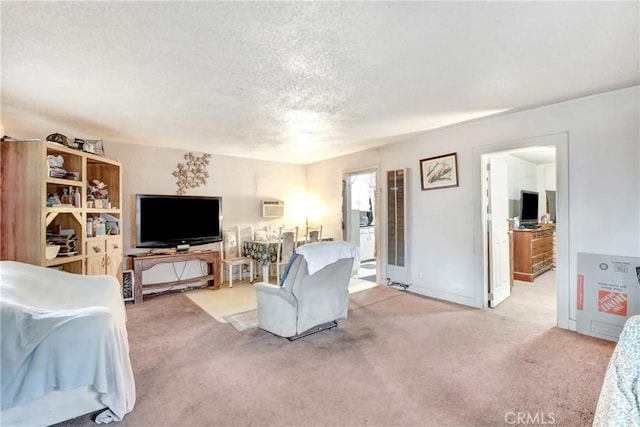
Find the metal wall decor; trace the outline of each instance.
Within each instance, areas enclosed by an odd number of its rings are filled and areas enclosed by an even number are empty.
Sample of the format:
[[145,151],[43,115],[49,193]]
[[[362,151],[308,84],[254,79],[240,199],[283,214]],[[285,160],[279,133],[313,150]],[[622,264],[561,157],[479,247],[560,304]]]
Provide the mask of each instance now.
[[211,156],[210,154],[204,154],[199,157],[190,152],[184,155],[187,164],[181,163],[177,164],[177,168],[172,175],[179,179],[176,181],[178,187],[177,192],[178,195],[184,195],[189,188],[195,188],[207,184],[207,178],[209,178],[209,174],[207,170]]

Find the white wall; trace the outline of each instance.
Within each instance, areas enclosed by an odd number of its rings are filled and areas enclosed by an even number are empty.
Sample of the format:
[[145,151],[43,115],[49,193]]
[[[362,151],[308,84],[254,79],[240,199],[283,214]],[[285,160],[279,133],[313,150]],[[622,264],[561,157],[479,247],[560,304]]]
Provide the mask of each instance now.
[[[207,185],[187,190],[186,195],[204,195],[223,196],[223,226],[270,226],[275,229],[284,224],[301,226],[300,232],[304,232],[304,218],[298,211],[303,207],[301,202],[305,191],[305,166],[239,158],[227,156],[212,155],[208,168],[209,174]],[[184,162],[185,151],[180,150],[110,142],[105,142],[105,153],[109,158],[118,159],[123,163],[123,237],[125,254],[149,251],[135,248],[135,197],[136,193],[159,194],[176,194],[176,179],[172,174],[178,163]],[[200,262],[190,262],[183,264],[160,264],[143,273],[144,284],[184,279],[202,275]],[[285,201],[285,218],[266,219],[261,217],[261,203],[262,199],[277,199]],[[220,249],[220,243],[198,246],[197,249]],[[188,212],[184,218],[167,218],[167,226],[171,226],[171,221],[182,220],[189,221]],[[153,292],[163,291],[158,289]]]
[[[354,155],[342,157],[308,165],[306,171],[307,192],[321,201],[321,212],[314,221],[323,225],[323,236],[342,239],[342,184],[343,174],[347,172],[353,173],[376,169],[380,159],[380,149],[374,148]],[[374,211],[379,212],[380,202],[379,197],[376,197]],[[378,183],[382,179],[379,174]],[[378,185],[378,196],[380,186]]]
[[[274,229],[283,224],[304,226],[304,218],[297,211],[300,207],[299,198],[305,193],[305,166],[264,161],[217,155],[212,155],[208,169],[210,175],[206,186],[186,190],[186,195],[210,195],[223,197],[223,223],[225,227],[250,225],[257,226],[271,225]],[[176,194],[176,179],[172,174],[178,163],[184,162],[185,151],[179,150],[111,142],[105,143],[106,156],[120,160],[123,164],[123,220],[124,226],[123,233],[125,253],[141,252],[135,249],[135,197],[136,193],[159,194]],[[285,218],[266,219],[261,217],[261,203],[262,199],[277,199],[285,201]],[[175,220],[189,220],[187,215],[185,218],[167,218],[168,225]]]
[[[413,292],[482,308],[484,293],[475,288],[482,285],[473,266],[480,254],[474,247],[475,224],[479,223],[480,211],[474,207],[474,192],[480,176],[473,176],[472,150],[476,147],[489,148],[495,144],[564,132],[568,133],[568,224],[569,236],[567,244],[568,274],[557,286],[568,288],[567,297],[558,301],[569,319],[558,319],[562,325],[568,325],[570,319],[575,319],[575,285],[577,253],[584,252],[632,256],[640,255],[640,184],[639,87],[634,87],[524,111],[483,119],[424,133],[394,145],[309,165],[307,171],[307,186],[323,196],[329,212],[324,222],[328,232],[339,227],[341,172],[379,164],[382,177],[387,170],[405,167],[412,168],[411,210],[412,222],[411,275]],[[444,154],[458,152],[459,187],[427,191],[420,191],[419,159]],[[386,240],[383,232],[380,236],[379,254],[384,261]]]
[[521,192],[521,190],[537,191],[537,174],[536,165],[532,163],[506,153],[501,154],[493,155],[489,156],[490,159],[496,158],[504,162],[507,166],[508,188],[510,204],[509,209],[509,216],[514,217],[519,216]]
[[[568,212],[568,224],[557,224],[568,229],[568,240],[565,244],[568,274],[557,285],[567,289],[566,298],[559,298],[559,311],[568,313],[562,324],[575,317],[577,254],[581,252],[640,257],[640,106],[640,92],[638,86],[511,114],[483,119],[411,136],[395,144],[305,166],[276,163],[214,155],[211,160],[209,184],[187,194],[221,195],[224,199],[225,225],[304,223],[300,215],[289,211],[286,219],[266,221],[260,218],[259,201],[263,198],[277,198],[285,201],[286,206],[300,205],[304,190],[318,202],[315,222],[323,224],[323,235],[341,239],[342,191],[341,180],[345,172],[379,168],[376,210],[382,217],[378,224],[378,251],[383,279],[386,254],[385,221],[383,184],[386,170],[411,168],[411,249],[411,291],[476,307],[483,307],[482,278],[474,267],[481,256],[476,239],[481,209],[474,205],[480,174],[474,172],[474,151],[537,136],[564,133],[568,136]],[[136,193],[175,193],[176,187],[173,172],[185,153],[178,150],[105,142],[106,156],[122,160],[124,167],[124,225],[125,253],[133,252],[133,198]],[[459,187],[427,191],[420,191],[419,159],[458,152]]]
[[551,190],[556,191],[556,180],[555,173],[556,163],[552,164],[543,164],[537,166],[537,187],[536,191],[538,191],[540,197],[539,202],[538,217],[540,218],[547,213],[547,202],[546,191]]

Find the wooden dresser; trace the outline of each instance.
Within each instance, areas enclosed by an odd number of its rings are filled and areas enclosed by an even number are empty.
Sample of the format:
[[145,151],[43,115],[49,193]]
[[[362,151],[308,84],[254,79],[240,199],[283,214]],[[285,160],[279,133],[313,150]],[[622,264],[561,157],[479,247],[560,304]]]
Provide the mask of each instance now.
[[513,230],[513,279],[522,281],[533,282],[536,277],[553,268],[554,262],[554,243],[553,239],[554,231],[553,227],[544,229],[526,230],[521,229],[517,230]]

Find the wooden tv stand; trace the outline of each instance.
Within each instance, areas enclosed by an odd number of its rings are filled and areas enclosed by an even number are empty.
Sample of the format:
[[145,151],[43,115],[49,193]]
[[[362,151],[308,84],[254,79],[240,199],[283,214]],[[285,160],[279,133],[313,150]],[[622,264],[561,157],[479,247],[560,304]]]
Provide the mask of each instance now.
[[[132,259],[134,274],[134,303],[139,303],[143,302],[143,288],[147,289],[154,288],[163,288],[207,280],[214,290],[220,288],[220,255],[219,251],[207,250],[209,251],[178,252],[169,254],[129,255],[130,260]],[[160,283],[146,284],[142,283],[142,272],[151,268],[159,264],[166,263],[185,262],[194,260],[200,260],[207,263],[209,274],[197,277],[186,279]]]

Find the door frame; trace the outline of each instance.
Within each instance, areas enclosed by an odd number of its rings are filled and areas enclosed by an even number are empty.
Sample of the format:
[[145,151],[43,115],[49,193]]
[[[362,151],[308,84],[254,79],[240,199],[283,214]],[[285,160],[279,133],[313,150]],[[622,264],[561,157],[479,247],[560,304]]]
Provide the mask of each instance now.
[[556,182],[557,208],[556,225],[557,247],[556,283],[557,326],[561,328],[575,330],[575,320],[570,320],[570,295],[569,260],[570,256],[569,239],[569,164],[568,160],[569,140],[568,132],[559,133],[475,147],[472,151],[473,193],[474,219],[474,299],[477,306],[486,309],[488,305],[488,290],[486,285],[488,279],[487,256],[487,238],[483,210],[485,206],[482,190],[483,168],[482,156],[522,148],[540,146],[554,146],[556,151]]
[[[376,274],[379,278],[381,261],[380,260],[381,256],[380,249],[380,229],[382,224],[380,216],[381,213],[380,206],[380,179],[379,166],[375,165],[356,169],[343,170],[341,179],[343,183],[351,177],[358,175],[371,174],[375,174],[375,199],[372,207],[374,218],[374,250],[377,255],[376,260]],[[347,242],[347,235],[350,225],[350,206],[346,205],[348,199],[350,205],[352,195],[350,194],[345,198],[343,193],[342,201],[343,223],[343,239]]]

